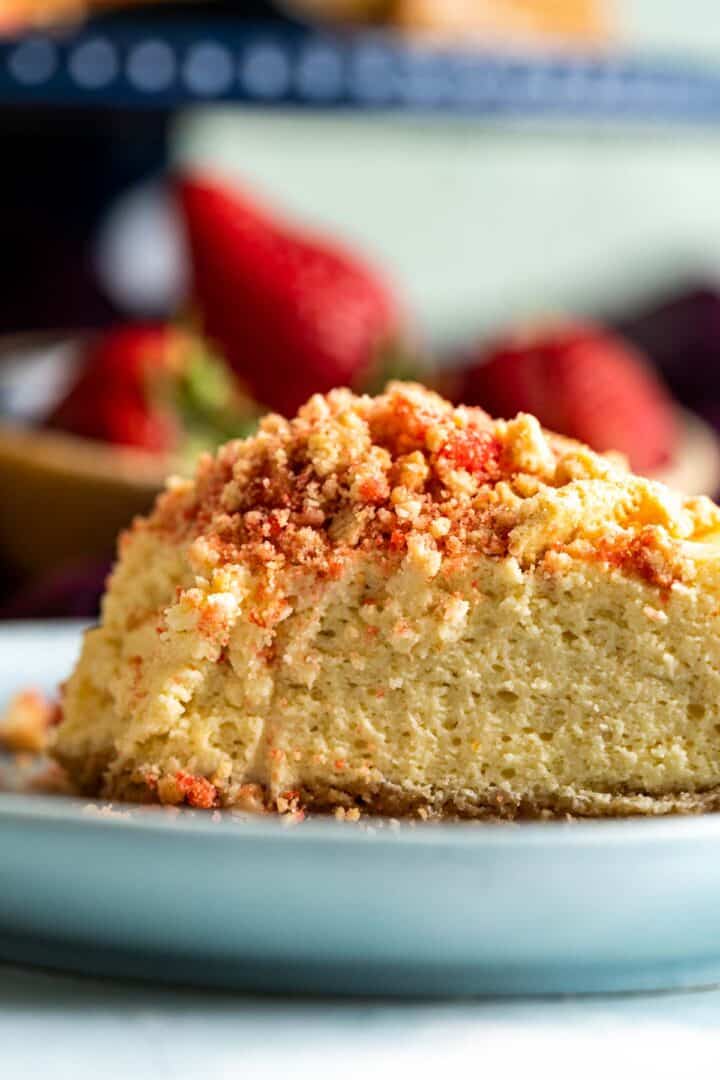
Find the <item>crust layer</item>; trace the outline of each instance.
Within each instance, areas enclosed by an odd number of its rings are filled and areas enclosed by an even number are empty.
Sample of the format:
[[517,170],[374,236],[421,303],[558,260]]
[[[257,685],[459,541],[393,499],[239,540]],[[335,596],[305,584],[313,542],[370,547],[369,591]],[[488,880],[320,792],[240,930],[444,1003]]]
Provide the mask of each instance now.
[[[277,797],[264,785],[250,784],[230,795],[216,792],[212,802],[205,809],[213,807],[263,814],[274,813],[329,813],[358,811],[358,815],[427,820],[472,820],[503,821],[633,817],[700,814],[720,811],[720,786],[701,792],[688,791],[656,795],[640,792],[606,792],[566,789],[541,798],[515,797],[505,790],[449,795],[442,791],[433,792],[430,798],[404,791],[397,785],[380,783],[372,789],[350,791],[331,786],[304,787]],[[166,785],[149,787],[142,778],[118,777],[114,782],[85,786],[84,794],[102,799],[172,805],[187,801],[187,792],[171,778]]]

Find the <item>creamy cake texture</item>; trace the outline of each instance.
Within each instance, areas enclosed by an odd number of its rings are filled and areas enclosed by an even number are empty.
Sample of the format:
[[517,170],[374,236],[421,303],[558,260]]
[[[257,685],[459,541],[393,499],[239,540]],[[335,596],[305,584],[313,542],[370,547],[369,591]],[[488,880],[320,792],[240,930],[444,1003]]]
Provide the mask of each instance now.
[[194,481],[172,480],[148,519],[139,519],[124,537],[104,601],[101,627],[88,632],[78,666],[67,684],[53,751],[83,790],[98,796],[287,811],[298,807],[467,816],[656,813],[714,807],[720,794],[720,510],[706,498],[684,499],[582,446],[544,431],[530,415],[494,421],[478,408],[454,408],[421,386],[395,383],[376,399],[341,390],[312,398],[292,422],[269,415],[256,436],[201,459]]

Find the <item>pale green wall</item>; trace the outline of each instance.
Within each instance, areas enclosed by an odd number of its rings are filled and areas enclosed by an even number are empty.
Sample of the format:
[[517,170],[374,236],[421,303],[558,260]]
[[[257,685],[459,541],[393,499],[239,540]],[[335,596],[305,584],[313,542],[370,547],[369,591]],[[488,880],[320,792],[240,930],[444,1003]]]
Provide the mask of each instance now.
[[699,56],[718,57],[720,53],[720,6],[717,0],[607,0],[608,6],[615,11],[615,17],[622,30],[624,38],[637,47],[665,52],[690,52]]
[[255,113],[213,110],[186,115],[176,130],[176,156],[240,177],[282,206],[334,229],[374,256],[395,275],[433,337],[448,341],[516,316],[562,309],[597,312],[703,268],[720,277],[720,132],[562,131],[540,133],[484,126],[477,123]]

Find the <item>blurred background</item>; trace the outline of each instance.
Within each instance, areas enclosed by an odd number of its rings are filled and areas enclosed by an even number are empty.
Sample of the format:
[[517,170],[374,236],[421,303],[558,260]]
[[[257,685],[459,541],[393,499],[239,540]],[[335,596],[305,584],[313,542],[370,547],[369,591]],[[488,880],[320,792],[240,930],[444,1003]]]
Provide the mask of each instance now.
[[390,377],[423,379],[448,396],[505,416],[527,409],[549,427],[626,457],[633,468],[689,493],[720,493],[720,22],[714,0],[288,0],[282,2],[84,3],[80,0],[0,0],[0,618],[95,613],[118,530],[150,505],[167,472],[189,472],[198,453],[252,431],[267,408],[291,415],[310,394],[339,384],[375,392]]

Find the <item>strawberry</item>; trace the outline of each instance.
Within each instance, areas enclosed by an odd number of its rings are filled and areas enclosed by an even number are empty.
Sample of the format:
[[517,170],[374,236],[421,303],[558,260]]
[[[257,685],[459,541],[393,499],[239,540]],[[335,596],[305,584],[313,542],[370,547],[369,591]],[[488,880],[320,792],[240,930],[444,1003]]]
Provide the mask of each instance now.
[[92,439],[158,452],[174,450],[179,442],[179,429],[170,411],[154,397],[153,386],[166,380],[179,346],[178,332],[173,328],[163,325],[134,325],[116,328],[91,341],[81,360],[79,374],[68,394],[56,407],[46,423],[50,426]]
[[204,333],[223,353],[259,402],[289,416],[314,392],[323,393],[339,385],[361,386],[383,362],[382,355],[398,337],[401,321],[397,302],[384,283],[358,257],[318,237],[282,222],[247,198],[242,192],[201,177],[191,176],[179,180],[178,192],[189,245],[194,281],[194,295]]
[[495,415],[510,417],[521,411],[533,413],[544,426],[588,444],[597,451],[618,450],[625,454],[634,470],[648,473],[668,462],[674,451],[677,435],[672,399],[643,356],[625,341],[599,327],[583,323],[563,323],[536,328],[501,339],[474,357],[469,366],[459,373],[453,395],[457,401],[480,405]]
[[188,454],[188,458],[233,436],[246,434],[249,426],[254,426],[255,410],[220,360],[186,330],[170,325],[141,324],[118,327],[92,340],[81,359],[78,376],[63,400],[58,404],[46,422],[48,426],[112,444],[130,446],[157,453]]

